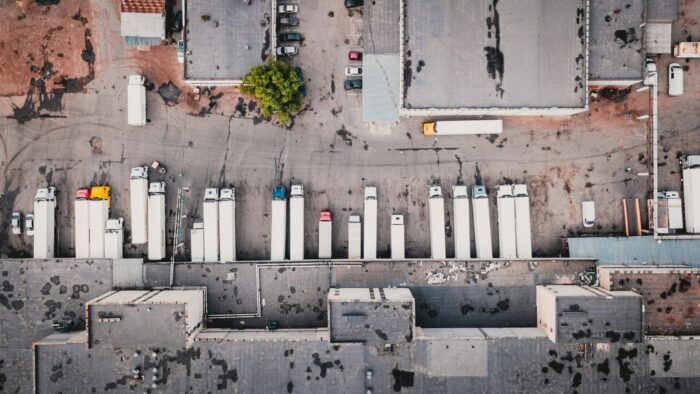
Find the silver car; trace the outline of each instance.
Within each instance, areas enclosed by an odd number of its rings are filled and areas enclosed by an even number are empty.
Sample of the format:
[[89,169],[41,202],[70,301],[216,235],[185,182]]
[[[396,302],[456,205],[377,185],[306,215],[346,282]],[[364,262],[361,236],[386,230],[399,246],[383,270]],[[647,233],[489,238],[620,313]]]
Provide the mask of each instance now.
[[278,6],[278,13],[282,14],[283,13],[297,13],[298,11],[298,5],[296,4],[284,4]]
[[276,52],[277,56],[281,56],[288,55],[290,56],[295,55],[298,53],[298,49],[296,46],[292,45],[288,45],[286,46],[280,46],[276,48]]
[[30,213],[26,215],[25,220],[25,227],[26,233],[29,237],[34,235],[34,217],[32,213]]
[[13,212],[11,218],[11,227],[12,233],[16,235],[20,235],[22,233],[21,224],[21,213],[17,212]]

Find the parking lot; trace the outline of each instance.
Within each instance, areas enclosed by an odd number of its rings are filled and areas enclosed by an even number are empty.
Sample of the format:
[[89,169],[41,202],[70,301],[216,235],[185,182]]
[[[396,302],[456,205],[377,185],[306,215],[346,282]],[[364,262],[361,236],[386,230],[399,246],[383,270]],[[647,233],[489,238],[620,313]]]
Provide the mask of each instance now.
[[[63,95],[60,107],[21,124],[15,119],[11,104],[21,105],[26,97],[0,97],[0,216],[0,257],[31,254],[31,238],[9,235],[8,222],[11,211],[31,212],[36,188],[54,184],[58,191],[58,256],[73,256],[73,193],[85,185],[107,183],[112,187],[112,217],[125,217],[127,247],[124,256],[141,256],[144,251],[128,245],[130,216],[128,180],[130,168],[157,160],[169,167],[167,175],[153,174],[150,179],[167,181],[168,226],[171,242],[175,221],[175,198],[178,187],[190,187],[185,194],[185,226],[201,216],[204,188],[235,185],[237,197],[237,242],[239,259],[266,259],[269,255],[269,240],[271,188],[277,184],[303,183],[306,191],[306,256],[316,257],[318,212],[329,208],[334,214],[334,256],[346,256],[348,214],[362,212],[364,185],[379,187],[378,249],[380,257],[388,257],[390,212],[405,213],[407,257],[426,257],[429,253],[427,185],[440,181],[447,195],[455,182],[483,182],[492,194],[503,181],[527,183],[531,199],[534,255],[554,257],[563,253],[561,237],[582,233],[580,201],[594,199],[599,221],[593,233],[621,233],[623,220],[620,200],[625,197],[647,198],[648,177],[637,175],[648,171],[647,124],[636,117],[649,113],[648,92],[632,93],[618,100],[599,97],[591,103],[590,111],[568,118],[505,118],[502,136],[476,136],[433,139],[421,136],[419,118],[402,119],[398,124],[366,124],[361,120],[361,95],[342,90],[348,51],[362,48],[362,12],[345,10],[340,2],[299,2],[299,32],[305,37],[291,63],[302,67],[307,84],[307,105],[288,130],[258,117],[255,104],[232,89],[225,90],[213,112],[197,116],[196,105],[184,98],[168,106],[155,90],[147,93],[149,125],[129,128],[126,123],[126,75],[148,69],[147,77],[166,83],[159,70],[177,70],[175,52],[169,47],[172,64],[148,65],[148,54],[134,53],[120,44],[117,2],[95,2],[89,20],[98,17],[106,26],[94,35],[96,76],[83,93]],[[678,155],[700,152],[700,79],[697,61],[681,62],[685,69],[685,96],[671,99],[665,95],[665,68],[671,59],[669,55],[656,59],[660,72],[660,189],[680,190]],[[685,15],[674,29],[674,40],[688,35],[700,36],[700,26],[694,23],[700,11],[684,3]],[[496,207],[491,199],[493,241],[497,246]],[[446,198],[446,211],[451,214],[451,199]],[[169,58],[156,51],[160,63]],[[453,249],[448,236],[448,257]],[[187,259],[186,249],[179,258]]]

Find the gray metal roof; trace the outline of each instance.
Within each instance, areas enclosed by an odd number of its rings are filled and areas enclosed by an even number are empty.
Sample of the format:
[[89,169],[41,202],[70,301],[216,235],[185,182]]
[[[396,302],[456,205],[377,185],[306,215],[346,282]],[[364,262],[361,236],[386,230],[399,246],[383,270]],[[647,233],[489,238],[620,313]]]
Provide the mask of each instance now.
[[365,2],[364,7],[363,19],[364,47],[364,54],[398,54],[400,47],[399,42],[400,4],[400,0],[376,0]]
[[642,26],[645,20],[644,0],[590,0],[589,73],[589,81],[634,81],[641,80],[644,62],[644,53],[643,48],[644,32]]
[[405,0],[402,77],[405,89],[403,107],[409,109],[495,108],[508,109],[536,108],[550,110],[554,108],[584,108],[586,104],[586,50],[585,43],[586,21],[586,0],[538,0],[498,2],[490,0],[448,0],[437,6],[433,2]]
[[396,122],[399,118],[398,110],[399,102],[400,69],[399,64],[400,62],[398,54],[385,54],[379,55],[365,54],[363,60],[363,85],[362,110],[363,120],[367,122],[372,121],[389,121]]
[[647,0],[647,21],[676,21],[678,18],[678,0]]
[[598,259],[598,264],[604,265],[629,264],[637,265],[642,264],[672,265],[685,264],[695,267],[700,267],[700,243],[696,240],[665,240],[657,242],[652,236],[640,236],[638,237],[596,237],[568,238],[569,253],[572,258],[591,258]]

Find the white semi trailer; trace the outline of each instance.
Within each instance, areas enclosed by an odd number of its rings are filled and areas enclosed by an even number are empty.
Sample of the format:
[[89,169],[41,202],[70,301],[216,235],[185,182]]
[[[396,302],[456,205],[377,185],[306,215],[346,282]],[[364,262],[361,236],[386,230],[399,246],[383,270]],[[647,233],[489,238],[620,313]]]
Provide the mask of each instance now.
[[152,182],[149,187],[148,206],[148,260],[159,261],[165,258],[165,203],[165,182]]
[[474,233],[476,253],[477,258],[482,259],[489,259],[493,258],[491,231],[488,195],[485,187],[481,185],[474,185],[472,188],[472,203],[474,227]]
[[364,245],[363,256],[365,260],[372,259],[376,259],[377,255],[377,188],[372,186],[365,187],[364,206]]
[[400,260],[405,258],[405,241],[404,216],[400,214],[391,214],[391,231],[390,229],[391,236],[391,259],[396,260]]
[[145,81],[144,77],[140,75],[130,75],[128,80],[127,97],[128,124],[134,126],[146,125],[146,90],[144,85]]
[[683,199],[685,203],[685,225],[687,233],[700,233],[700,155],[683,156],[681,162],[683,171],[682,175],[683,187]]
[[55,195],[55,188],[52,187],[38,189],[35,196],[34,207],[34,222],[33,253],[34,259],[48,259],[54,257],[55,223],[55,212],[56,208]]
[[441,187],[437,185],[429,186],[429,198],[430,232],[431,254],[431,258],[436,259],[445,259],[446,257],[445,225],[444,206],[444,201]]
[[191,230],[190,234],[191,248],[190,246],[191,256],[191,262],[204,262],[204,225],[202,221],[195,221]]
[[362,259],[362,228],[361,219],[359,215],[350,215],[348,225],[348,259]]
[[88,201],[89,205],[89,258],[105,258],[105,236],[107,219],[109,218],[109,205],[107,200],[97,199],[92,199]]
[[454,238],[455,258],[460,259],[467,259],[471,258],[471,247],[470,224],[469,202],[467,185],[453,185],[453,201],[454,223]]
[[289,250],[290,260],[304,260],[304,242],[305,238],[304,231],[304,189],[303,185],[292,185],[291,188],[289,203],[290,207],[289,212]]
[[532,240],[531,229],[530,206],[529,196],[527,190],[527,186],[524,184],[515,184],[513,187],[513,192],[515,203],[515,218],[516,240],[516,252],[518,258],[532,258]]
[[282,186],[277,186],[273,188],[272,195],[271,212],[270,259],[274,261],[281,261],[285,259],[286,249],[287,212],[287,206],[286,189]]
[[332,258],[332,216],[330,211],[324,211],[320,213],[319,226],[319,234],[318,255],[319,259],[328,259]]
[[135,245],[143,244],[147,242],[147,223],[148,193],[148,179],[149,171],[148,166],[140,166],[131,169],[130,182],[130,202],[131,224],[131,243]]
[[207,188],[205,191],[203,206],[204,239],[205,259],[206,262],[219,262],[219,225],[218,221],[219,217],[219,200],[218,189],[214,188]]
[[220,250],[220,261],[227,262],[236,261],[236,242],[235,219],[235,188],[225,188],[221,189],[219,201],[219,228]]
[[498,187],[497,195],[498,228],[499,240],[499,246],[500,258],[517,258],[517,252],[515,222],[515,204],[512,185],[502,185]]
[[90,226],[89,215],[90,211],[89,202],[89,189],[81,189],[76,192],[76,196],[74,204],[75,210],[75,218],[74,233],[75,237],[74,241],[75,245],[75,258],[90,258]]
[[106,223],[105,238],[105,258],[119,259],[123,258],[123,218],[119,218],[117,219],[108,219]]

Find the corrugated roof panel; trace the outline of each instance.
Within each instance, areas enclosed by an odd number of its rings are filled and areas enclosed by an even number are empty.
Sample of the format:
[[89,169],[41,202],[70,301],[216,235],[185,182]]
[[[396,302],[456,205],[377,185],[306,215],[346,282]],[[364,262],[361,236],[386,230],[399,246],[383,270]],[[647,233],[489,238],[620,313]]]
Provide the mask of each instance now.
[[121,12],[134,13],[151,13],[164,14],[165,10],[165,0],[121,0]]

